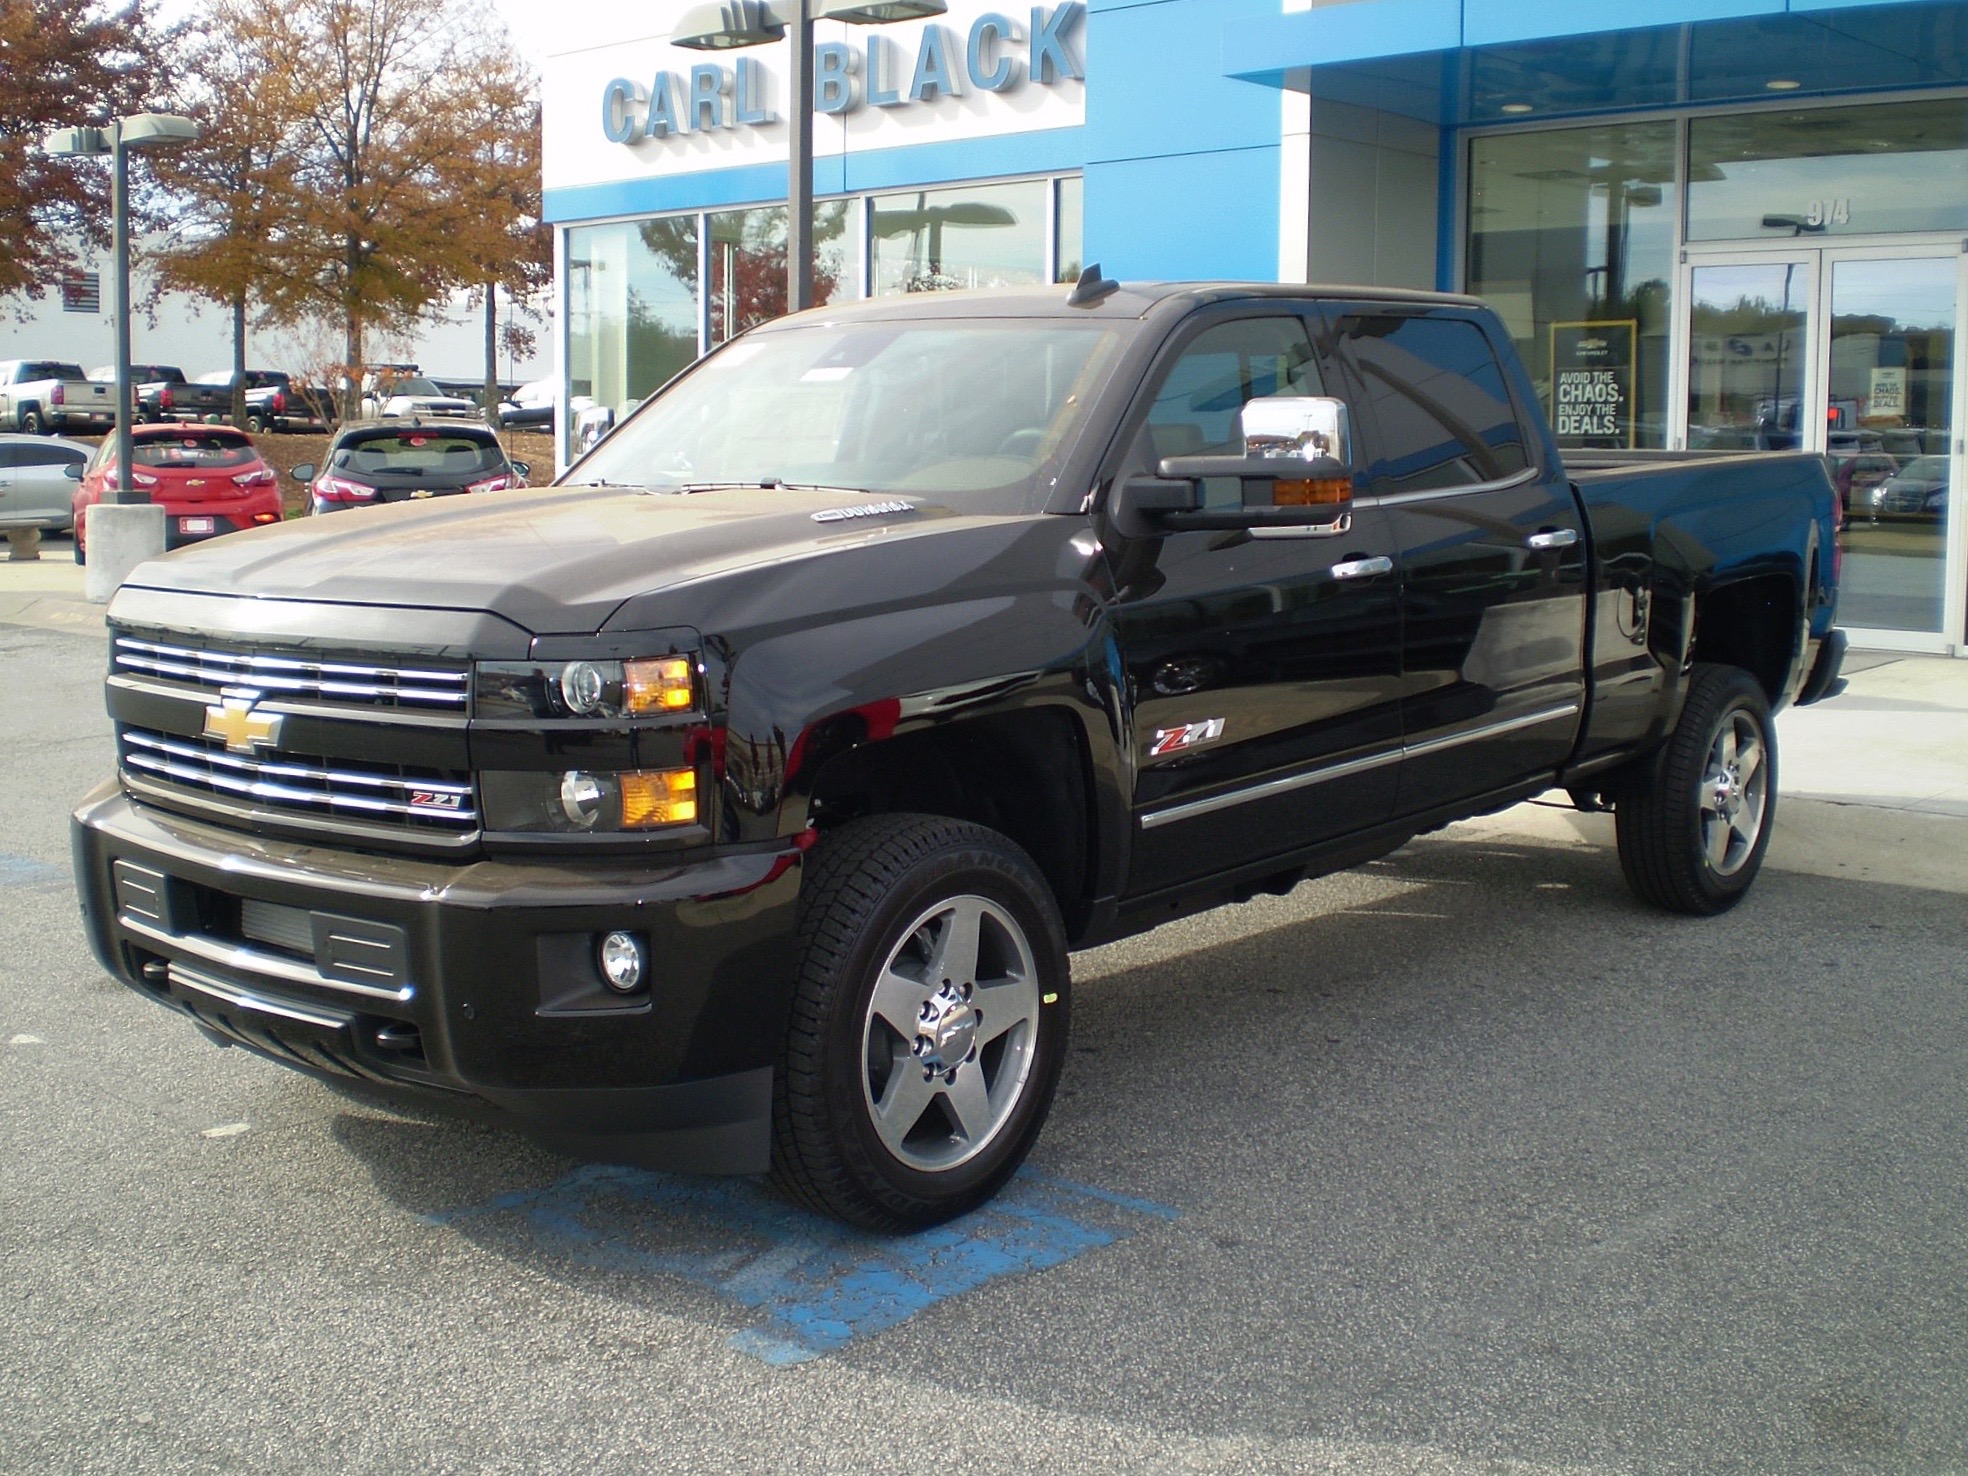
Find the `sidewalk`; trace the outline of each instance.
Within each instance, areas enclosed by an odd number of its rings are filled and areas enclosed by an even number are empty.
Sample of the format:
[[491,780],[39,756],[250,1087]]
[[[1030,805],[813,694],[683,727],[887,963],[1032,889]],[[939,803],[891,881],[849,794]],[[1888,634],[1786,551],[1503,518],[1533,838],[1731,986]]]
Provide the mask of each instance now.
[[41,559],[29,562],[13,562],[0,553],[0,624],[14,624],[81,634],[102,634],[104,606],[89,604],[84,597],[85,568],[72,562],[72,543],[65,535],[44,536]]

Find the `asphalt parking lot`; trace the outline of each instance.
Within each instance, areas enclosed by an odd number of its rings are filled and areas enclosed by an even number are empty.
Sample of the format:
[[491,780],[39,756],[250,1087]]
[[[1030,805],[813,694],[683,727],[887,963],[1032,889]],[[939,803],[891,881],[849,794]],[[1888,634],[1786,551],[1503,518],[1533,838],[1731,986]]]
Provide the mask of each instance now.
[[225,1051],[100,975],[80,937],[67,873],[66,809],[112,762],[99,695],[101,637],[0,624],[0,786],[0,1211],[8,1271],[0,1316],[0,1470],[86,1472],[1224,1471],[1229,1472],[1957,1472],[1968,1468],[1968,1171],[1960,1086],[1968,1067],[1968,841],[1949,809],[1789,803],[1778,860],[1737,914],[1710,923],[1660,917],[1628,899],[1600,823],[1546,815],[1456,828],[1364,869],[1076,957],[1075,1044],[1058,1107],[1028,1170],[1001,1204],[927,1238],[863,1241],[781,1208],[754,1184],[595,1170],[488,1129],[384,1114],[237,1049]]

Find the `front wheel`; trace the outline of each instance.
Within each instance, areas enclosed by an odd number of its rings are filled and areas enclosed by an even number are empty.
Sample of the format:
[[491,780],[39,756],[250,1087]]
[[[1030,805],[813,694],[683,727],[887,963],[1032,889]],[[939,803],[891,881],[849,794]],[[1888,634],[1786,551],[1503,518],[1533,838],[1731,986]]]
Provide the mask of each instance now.
[[1644,900],[1670,911],[1710,916],[1730,909],[1746,894],[1760,868],[1770,838],[1777,798],[1776,748],[1767,698],[1755,678],[1738,667],[1705,664],[1694,667],[1681,719],[1669,739],[1653,786],[1616,804],[1616,829],[1621,866],[1631,889]]
[[790,1199],[872,1231],[901,1232],[936,1224],[982,1204],[1015,1172],[1041,1131],[1063,1063],[1068,1020],[1068,969],[1063,929],[1050,888],[1029,857],[1005,836],[973,824],[926,815],[873,816],[826,835],[812,853],[802,890],[799,969],[788,1035],[775,1081],[773,1179]]

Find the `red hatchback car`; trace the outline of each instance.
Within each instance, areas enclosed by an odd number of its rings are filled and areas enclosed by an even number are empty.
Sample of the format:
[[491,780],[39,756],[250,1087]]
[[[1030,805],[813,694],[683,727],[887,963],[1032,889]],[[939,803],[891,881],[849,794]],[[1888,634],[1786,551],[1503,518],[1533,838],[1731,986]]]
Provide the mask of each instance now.
[[[246,434],[230,427],[165,423],[133,426],[133,487],[165,510],[167,549],[227,533],[281,520],[282,502],[277,477]],[[76,559],[86,561],[86,509],[120,488],[115,436],[108,436],[89,463],[74,495]]]

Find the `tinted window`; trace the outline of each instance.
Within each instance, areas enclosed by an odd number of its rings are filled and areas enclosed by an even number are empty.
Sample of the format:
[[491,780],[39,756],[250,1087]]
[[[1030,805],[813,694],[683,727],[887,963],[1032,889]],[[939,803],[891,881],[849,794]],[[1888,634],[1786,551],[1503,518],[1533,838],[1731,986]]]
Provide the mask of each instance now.
[[1390,314],[1343,317],[1338,327],[1364,382],[1366,408],[1377,437],[1378,457],[1370,473],[1377,494],[1472,485],[1505,479],[1529,465],[1528,450],[1497,359],[1482,331],[1468,319]]
[[[1253,398],[1276,396],[1312,396],[1326,393],[1304,322],[1295,315],[1233,321],[1204,330],[1180,354],[1156,390],[1133,451],[1136,468],[1151,472],[1164,457],[1191,455],[1237,455],[1243,451],[1238,412]],[[1205,503],[1210,507],[1241,503],[1241,483],[1226,477],[1205,482]]]
[[331,454],[329,461],[334,470],[360,476],[427,476],[435,474],[466,474],[504,470],[507,461],[495,441],[429,431],[408,431],[397,434],[372,436],[346,443]]
[[[247,464],[257,459],[257,454],[249,442],[236,434],[204,432],[140,439],[134,443],[132,458],[135,466],[194,469],[234,467]],[[113,448],[113,440],[106,444]]]
[[29,382],[46,379],[83,380],[84,376],[79,366],[55,361],[38,361],[24,364],[18,377],[20,382]]
[[22,467],[59,466],[66,464],[82,464],[87,458],[88,453],[57,445],[23,446],[0,448],[0,465],[10,464],[4,459],[10,452],[14,458],[11,464]]

